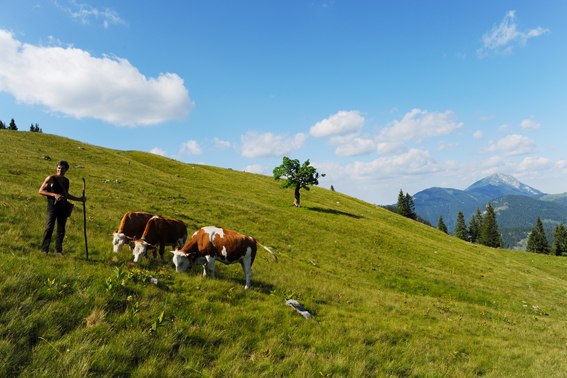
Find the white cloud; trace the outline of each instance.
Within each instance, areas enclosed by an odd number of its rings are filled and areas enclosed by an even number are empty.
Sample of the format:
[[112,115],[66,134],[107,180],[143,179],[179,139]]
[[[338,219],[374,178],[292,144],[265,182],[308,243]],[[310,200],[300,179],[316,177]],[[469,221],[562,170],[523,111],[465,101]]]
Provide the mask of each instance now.
[[437,151],[445,151],[453,149],[459,146],[459,144],[455,142],[441,141],[440,141],[437,146]]
[[354,156],[361,155],[369,153],[376,151],[377,147],[375,141],[370,139],[358,138],[353,138],[350,142],[344,143],[337,146],[335,153],[340,156]]
[[264,166],[256,164],[250,164],[252,165],[247,165],[244,169],[245,172],[260,174],[264,174],[266,170]]
[[150,153],[163,156],[165,157],[166,156],[166,152],[163,149],[156,147],[152,149],[151,148]]
[[532,130],[539,129],[541,126],[541,124],[540,124],[532,119],[533,118],[527,118],[529,119],[522,120],[521,123],[521,127],[524,129],[528,130]]
[[530,139],[522,135],[516,134],[511,134],[495,142],[493,140],[488,146],[485,151],[492,153],[503,153],[509,156],[513,156],[527,154],[535,151],[536,147],[535,143]]
[[429,112],[425,110],[417,109],[413,109],[404,115],[401,120],[392,121],[389,126],[381,130],[378,137],[381,142],[388,143],[398,143],[421,138],[444,135],[451,133],[458,128],[462,127],[462,123],[454,121],[454,114],[452,111],[438,112]]
[[482,139],[484,135],[483,131],[481,130],[476,130],[473,134],[473,138],[479,140],[477,139]]
[[438,171],[439,167],[437,163],[433,160],[427,151],[418,149],[412,149],[402,154],[385,157],[381,157],[370,162],[355,162],[352,166],[352,171],[355,176],[365,176],[379,174],[381,175],[390,174],[402,175],[407,174],[421,174]]
[[223,149],[229,148],[233,145],[228,141],[222,140],[218,138],[215,137],[213,140],[215,147]]
[[340,111],[335,114],[327,118],[320,121],[310,128],[310,135],[317,137],[325,137],[335,135],[342,135],[352,133],[357,133],[362,127],[364,123],[364,117],[357,111]]
[[567,169],[567,160],[560,160],[555,163],[555,164],[557,168],[562,169]]
[[82,3],[72,0],[70,0],[67,7],[58,2],[54,2],[59,8],[70,15],[74,19],[86,25],[94,21],[101,22],[104,28],[106,29],[111,25],[125,25],[126,23],[118,14],[117,12],[110,8],[98,9],[88,4]]
[[530,38],[534,38],[543,35],[551,30],[539,27],[525,31],[518,30],[516,19],[515,11],[512,10],[507,12],[504,18],[499,24],[494,26],[491,30],[483,35],[482,40],[483,46],[477,50],[478,57],[484,57],[492,53],[502,55],[511,55],[515,46],[524,46]]
[[553,167],[553,163],[551,159],[546,158],[542,157],[526,157],[518,164],[517,169],[520,172],[535,172],[544,170],[549,169]]
[[242,144],[241,151],[242,156],[247,157],[280,157],[288,154],[292,151],[296,150],[302,147],[307,137],[304,133],[297,133],[294,137],[289,137],[285,135],[275,135],[271,133],[265,133],[259,134],[256,132],[251,131],[241,136],[241,140]]
[[193,140],[189,140],[182,144],[182,145],[180,149],[180,154],[199,155],[203,153],[202,149],[197,141]]
[[10,93],[20,102],[32,105],[41,105],[49,110],[78,118],[95,118],[120,126],[152,125],[185,117],[194,106],[184,85],[184,80],[174,73],[162,73],[156,78],[147,78],[125,59],[106,56],[99,58],[91,56],[88,52],[76,48],[48,47],[36,46],[19,42],[7,31],[0,29],[0,92]]

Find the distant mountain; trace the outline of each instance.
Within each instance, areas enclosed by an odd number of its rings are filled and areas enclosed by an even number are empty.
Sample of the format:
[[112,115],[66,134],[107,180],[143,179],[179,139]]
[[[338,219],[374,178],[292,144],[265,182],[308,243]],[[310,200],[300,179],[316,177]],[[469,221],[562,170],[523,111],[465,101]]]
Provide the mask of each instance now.
[[483,211],[490,200],[495,210],[498,224],[507,248],[525,249],[525,240],[534,226],[537,218],[541,218],[548,237],[551,244],[553,230],[557,224],[562,223],[567,224],[567,193],[555,195],[546,194],[521,182],[512,176],[504,174],[493,174],[474,183],[464,190],[434,187],[416,193],[413,197],[416,213],[433,225],[437,224],[441,215],[450,232],[454,231],[458,212],[463,212],[467,225],[477,209]]
[[476,182],[464,190],[470,193],[476,193],[481,194],[491,199],[501,197],[507,195],[518,195],[532,197],[540,197],[544,195],[542,192],[522,183],[512,176],[503,174],[494,174]]
[[497,222],[506,246],[512,249],[525,249],[525,244],[529,235],[535,224],[538,217],[541,219],[549,242],[552,243],[554,229],[559,223],[567,224],[567,205],[555,202],[545,201],[540,200],[526,196],[514,196],[505,196],[492,200],[492,205],[495,211]]

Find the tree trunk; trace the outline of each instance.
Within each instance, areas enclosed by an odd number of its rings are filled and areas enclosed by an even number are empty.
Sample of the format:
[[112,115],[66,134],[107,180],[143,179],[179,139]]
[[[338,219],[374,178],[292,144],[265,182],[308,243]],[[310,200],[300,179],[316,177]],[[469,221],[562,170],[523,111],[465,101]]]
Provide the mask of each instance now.
[[300,187],[298,184],[295,189],[295,193],[294,206],[299,207],[300,207]]

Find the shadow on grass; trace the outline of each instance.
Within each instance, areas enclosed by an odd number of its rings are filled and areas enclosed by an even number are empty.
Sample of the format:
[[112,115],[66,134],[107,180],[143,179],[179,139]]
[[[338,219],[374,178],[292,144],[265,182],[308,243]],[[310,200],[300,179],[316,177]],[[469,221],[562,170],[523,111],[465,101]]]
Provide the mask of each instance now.
[[[250,284],[250,288],[261,293],[268,295],[274,291],[275,287],[273,284],[267,283],[260,280],[256,280],[252,279]],[[219,276],[218,273],[215,279],[219,279],[225,280],[229,282],[232,282],[240,286],[244,291],[245,279],[225,277]]]
[[345,216],[350,217],[356,219],[363,219],[364,217],[354,214],[334,209],[323,208],[319,207],[304,207],[307,209],[313,211],[330,214]]

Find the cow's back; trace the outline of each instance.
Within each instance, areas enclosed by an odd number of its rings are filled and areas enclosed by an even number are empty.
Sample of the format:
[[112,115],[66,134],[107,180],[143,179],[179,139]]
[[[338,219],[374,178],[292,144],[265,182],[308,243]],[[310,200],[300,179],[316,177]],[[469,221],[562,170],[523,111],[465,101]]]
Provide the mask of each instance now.
[[196,256],[213,256],[230,262],[240,259],[246,252],[250,246],[252,262],[256,256],[257,247],[255,239],[241,234],[235,231],[224,228],[208,226],[210,227],[204,227],[195,232],[191,238],[182,249],[186,253]]
[[170,244],[176,244],[179,239],[185,239],[187,234],[187,229],[185,223],[180,220],[170,219],[154,216],[148,220],[144,231],[142,237],[147,243],[155,245],[159,243]]
[[153,215],[149,213],[145,212],[135,212],[131,211],[126,213],[123,217],[120,224],[117,233],[123,233],[127,236],[133,238],[135,237],[138,238],[142,237],[146,227],[147,222],[151,219]]
[[[215,235],[214,242],[218,257],[227,259],[229,261],[236,261],[246,254],[248,248],[251,248],[251,254],[252,262],[254,261],[257,250],[257,245],[254,238],[241,234],[235,231],[223,228],[223,234],[222,238],[220,234]],[[227,256],[222,255],[224,250],[227,255]]]

